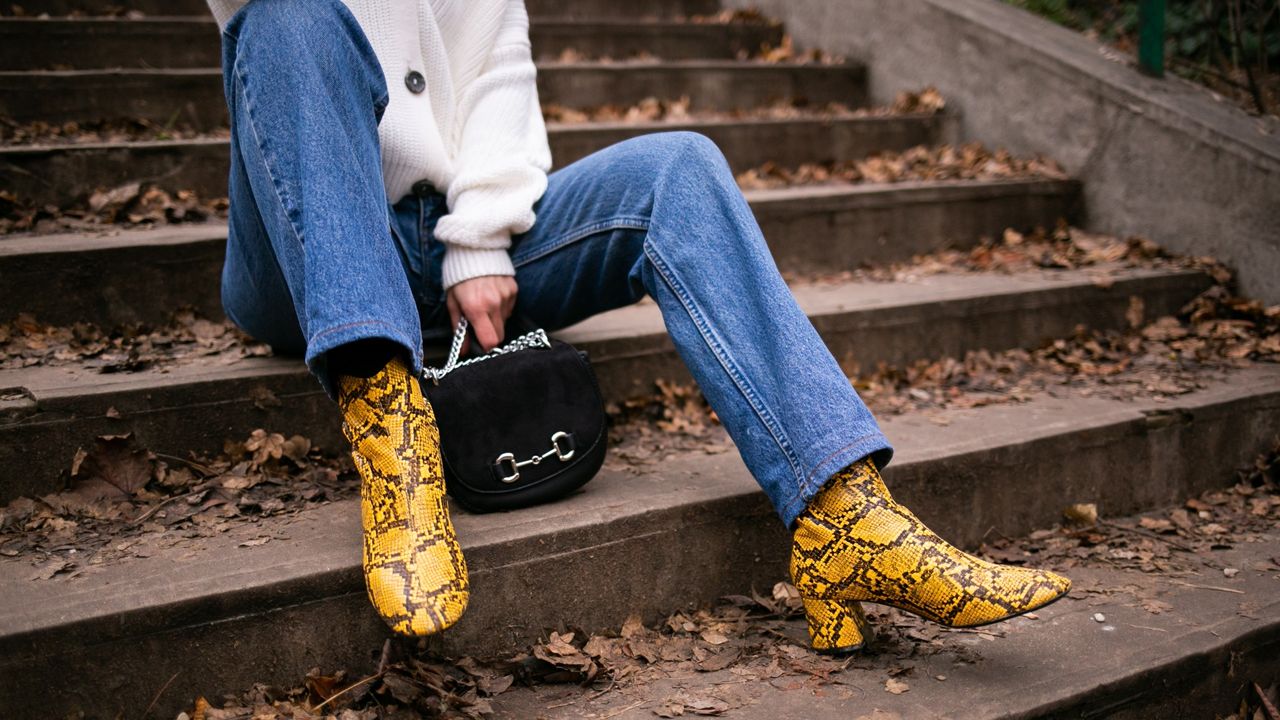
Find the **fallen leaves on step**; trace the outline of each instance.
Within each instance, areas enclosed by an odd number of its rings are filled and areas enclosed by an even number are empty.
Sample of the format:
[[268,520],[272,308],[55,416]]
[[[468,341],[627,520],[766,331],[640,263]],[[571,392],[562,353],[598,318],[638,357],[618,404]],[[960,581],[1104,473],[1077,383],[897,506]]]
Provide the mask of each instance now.
[[91,450],[79,449],[73,459],[70,474],[75,493],[81,502],[130,499],[150,482],[158,479],[159,468],[154,455],[134,443],[132,434],[119,435],[105,435],[97,437]]
[[1040,231],[1027,235],[1008,230],[999,241],[989,241],[967,251],[946,251],[916,257],[914,261],[842,277],[909,282],[940,273],[1035,272],[1037,268],[1086,268],[1103,273],[1135,268],[1193,269],[1206,273],[1216,283],[1176,313],[1132,324],[1150,313],[1144,302],[1127,299],[1124,330],[1103,331],[1078,328],[1075,333],[1030,350],[974,351],[961,356],[919,361],[902,366],[882,366],[865,373],[855,355],[841,359],[864,400],[879,414],[893,414],[1026,401],[1045,394],[1127,398],[1176,396],[1197,389],[1207,377],[1254,362],[1280,362],[1280,308],[1238,298],[1228,291],[1232,276],[1219,265],[1205,259],[1168,257],[1150,242],[1140,238],[1121,240],[1061,226],[1052,233]]
[[661,59],[646,50],[638,50],[623,56],[618,56],[606,54],[590,54],[582,52],[572,47],[563,48],[559,53],[544,53],[534,49],[537,59],[543,63],[575,63],[590,62],[598,64],[631,63],[659,63]]
[[325,673],[313,668],[295,688],[285,690],[259,684],[205,711],[207,720],[276,720],[324,717],[339,720],[371,720],[376,717],[403,717],[396,712],[409,711],[432,717],[487,717],[495,712],[495,699],[515,687],[563,684],[590,687],[594,696],[647,688],[663,678],[689,673],[710,679],[698,691],[680,691],[639,702],[660,718],[719,716],[751,702],[745,688],[764,682],[816,687],[837,682],[836,676],[853,661],[819,656],[794,636],[797,629],[796,590],[787,583],[777,583],[770,593],[730,597],[711,607],[676,613],[649,627],[636,615],[628,616],[616,631],[589,633],[574,629],[553,630],[524,652],[505,659],[439,658],[409,641],[392,640],[383,651],[383,660],[376,674],[360,677],[343,672]]
[[783,63],[794,64],[805,64],[830,65],[843,64],[846,60],[844,56],[828,52],[818,48],[811,48],[802,51],[795,46],[792,36],[788,33],[784,33],[776,46],[768,42],[762,43],[760,47],[753,52],[743,51],[738,54],[738,60],[754,60],[760,62],[775,64]]
[[[222,453],[212,457],[158,455],[141,446],[132,435],[106,435],[96,438],[90,447],[80,449],[72,460],[66,489],[37,498],[19,498],[0,508],[0,556],[24,559],[39,568],[38,580],[63,575],[72,577],[88,569],[131,557],[146,557],[156,549],[200,537],[212,537],[261,518],[289,513],[358,494],[359,481],[345,456],[327,457],[304,436],[286,436],[258,429],[242,442],[227,442]],[[259,533],[239,541],[238,548],[254,548],[267,544],[274,536]]]
[[[103,5],[90,5],[88,9],[75,8],[58,17],[76,18],[97,17],[105,17],[127,19],[140,19],[146,17],[146,13],[115,4],[107,4]],[[0,16],[9,15],[16,17],[25,17],[46,19],[50,17],[49,13],[40,8],[32,12],[17,3],[7,3],[0,6]]]
[[[1101,236],[1061,225],[1050,232],[1039,230],[1026,234],[1012,230],[967,250],[948,250],[918,256],[907,262],[835,274],[786,276],[789,282],[819,284],[843,282],[919,282],[932,275],[955,273],[1041,273],[1051,278],[1057,269],[1087,270],[1104,277],[1139,268],[1201,271],[1215,283],[1173,315],[1153,316],[1152,308],[1127,296],[1115,310],[1121,330],[1101,331],[1079,327],[1072,333],[1031,349],[969,351],[966,355],[865,368],[855,351],[837,357],[864,401],[878,415],[918,413],[945,424],[944,410],[1027,402],[1038,397],[1168,398],[1193,392],[1209,379],[1256,362],[1280,362],[1280,306],[1270,307],[1231,294],[1231,273],[1209,259],[1169,256],[1148,239]],[[660,462],[671,451],[717,446],[724,441],[711,410],[694,386],[660,381],[651,392],[609,405],[617,467],[631,471]],[[1151,414],[1151,422],[1177,421]],[[1146,324],[1131,326],[1141,313]]]
[[632,124],[661,122],[680,123],[722,120],[786,120],[882,117],[897,115],[930,115],[941,111],[946,103],[936,89],[927,88],[921,91],[900,93],[892,106],[856,108],[837,102],[818,105],[799,98],[779,100],[764,105],[726,110],[692,109],[690,96],[664,99],[650,96],[630,105],[610,104],[578,108],[552,103],[543,104],[542,112],[547,123],[582,124],[591,122]]
[[653,713],[661,718],[670,718],[683,717],[688,715],[697,716],[719,716],[725,714],[732,707],[727,703],[714,697],[698,696],[683,692],[667,698],[660,703],[658,707],[653,709]]
[[0,145],[16,146],[33,145],[73,145],[195,139],[225,139],[229,137],[229,129],[221,128],[200,131],[183,124],[163,125],[150,120],[139,118],[121,118],[80,122],[52,123],[40,120],[20,123],[11,119],[0,117]]
[[96,192],[89,196],[88,207],[95,219],[107,223],[134,225],[200,222],[216,217],[226,218],[227,203],[224,199],[202,200],[198,194],[189,190],[178,190],[171,193],[152,184],[132,183],[111,190]]
[[36,204],[18,197],[10,192],[0,192],[0,234],[25,232],[42,233],[92,231],[108,226],[139,227],[183,223],[196,223],[226,218],[229,205],[225,197],[205,198],[194,191],[186,189],[169,190],[152,183],[131,182],[117,187],[99,189],[82,200],[65,207]]
[[976,141],[958,147],[950,145],[932,146],[920,145],[901,152],[886,151],[862,159],[820,163],[805,163],[790,168],[771,161],[737,174],[737,182],[743,190],[815,185],[877,183],[881,184],[911,181],[986,180],[1025,178],[1066,179],[1066,174],[1056,162],[1040,156],[1020,158],[1003,149],[991,150]]
[[[945,682],[937,667],[958,667],[983,662],[975,646],[1004,636],[1002,629],[957,630],[945,628],[899,610],[871,604],[866,606],[876,636],[868,652],[839,659],[819,654],[809,648],[797,590],[787,582],[778,582],[770,591],[728,596],[713,606],[674,613],[650,625],[633,613],[614,630],[591,633],[562,626],[514,657],[498,659],[442,658],[425,650],[426,645],[404,640],[388,640],[376,673],[362,676],[314,669],[289,690],[259,684],[204,710],[207,720],[372,720],[376,718],[514,716],[502,697],[514,688],[531,687],[513,707],[545,709],[549,697],[555,697],[555,707],[569,706],[604,717],[635,709],[663,718],[725,715],[755,702],[761,689],[802,690],[821,698],[825,692],[859,687],[846,671],[857,670],[872,672],[888,694],[908,694],[920,659],[937,655],[927,676]],[[1065,568],[1096,563],[1184,577],[1191,568],[1212,564],[1211,545],[1194,531],[1199,524],[1212,522],[1227,527],[1232,542],[1256,543],[1273,536],[1280,516],[1280,438],[1275,448],[1239,472],[1239,483],[1230,490],[1209,492],[1158,512],[1168,516],[1191,513],[1174,541],[1155,540],[1146,525],[1132,518],[1099,521],[1095,526],[1047,529],[984,546],[980,552],[1003,562]],[[1141,595],[1133,603],[1154,616],[1174,611],[1171,603]],[[1159,568],[1144,567],[1143,548],[1149,548]],[[548,684],[575,686],[553,695],[540,688]],[[1280,573],[1280,557],[1257,572]],[[1108,615],[1091,609],[1087,616],[1106,623]],[[1256,500],[1266,504],[1266,517],[1255,515]],[[1109,597],[1129,590],[1122,588],[1101,588]],[[1256,605],[1241,603],[1241,615],[1256,611]],[[1259,697],[1274,698],[1274,690],[1258,688]],[[1185,562],[1171,559],[1175,552],[1186,556]]]
[[[1028,537],[1016,540],[997,538],[984,547],[984,552],[997,561],[1069,569],[1078,565],[1099,564],[1151,573],[1174,574],[1207,567],[1221,578],[1230,579],[1242,572],[1239,568],[1220,566],[1214,558],[1214,552],[1237,545],[1261,542],[1266,534],[1280,525],[1280,437],[1271,449],[1257,457],[1252,465],[1238,470],[1236,484],[1229,489],[1208,491],[1185,502],[1183,506],[1141,515],[1137,519],[1104,520],[1033,532]],[[1139,604],[1150,613],[1159,614],[1168,610],[1170,605],[1154,598],[1142,598]]]
[[1079,503],[1068,506],[1063,512],[1064,519],[1069,523],[1084,526],[1092,526],[1097,524],[1098,520],[1098,509],[1096,504],[1092,503]]
[[728,439],[717,432],[719,421],[696,386],[658,378],[653,393],[633,396],[622,401],[608,403],[605,408],[610,418],[610,456],[605,463],[612,469],[635,473],[661,462],[671,453],[698,450],[711,454],[726,452],[732,447]]
[[[15,233],[91,232],[115,226],[142,227],[182,223],[196,223],[226,218],[229,205],[227,197],[205,197],[192,189],[133,181],[113,187],[101,187],[72,202],[60,205],[36,203],[9,190],[0,190],[0,235]],[[648,97],[634,104],[607,104],[578,109],[548,102],[541,109],[547,123],[578,124],[591,122],[631,124],[660,122],[681,123],[720,120],[769,119],[773,120],[878,117],[908,114],[931,114],[944,110],[945,102],[935,87],[917,91],[901,92],[890,106],[854,108],[836,101],[817,106],[802,98],[783,99],[762,105],[724,110],[693,110],[689,96],[669,98]],[[120,143],[150,140],[190,139],[225,140],[229,134],[225,128],[199,132],[186,128],[163,127],[139,118],[56,125],[39,122],[21,124],[0,119],[0,145]],[[767,166],[767,170],[747,171],[761,175],[760,179],[743,179],[744,187],[826,181],[837,175],[845,182],[852,181],[852,172],[844,167],[805,166],[791,171]],[[763,48],[761,57],[768,62],[838,62],[842,59],[818,53],[795,53],[787,38],[780,48]],[[882,155],[862,161],[868,177],[902,174]],[[1009,176],[1019,164],[998,153],[983,176]],[[1023,161],[1024,171],[1057,176],[1057,166],[1045,160]],[[657,58],[643,53],[621,60],[594,58],[606,62],[653,63]],[[556,58],[561,62],[580,62],[588,58],[568,48]],[[928,164],[916,157],[913,172],[922,172],[920,165]],[[1002,162],[1010,166],[1000,174]]]
[[689,16],[686,20],[695,24],[750,24],[776,26],[780,24],[778,20],[768,16],[756,8],[742,8],[740,9],[726,9],[710,14],[697,14]]
[[945,109],[946,103],[941,93],[936,87],[929,86],[919,92],[905,91],[900,92],[896,95],[895,100],[890,109],[893,114],[931,114],[939,112]]
[[204,358],[224,364],[248,357],[263,357],[271,355],[270,347],[254,341],[228,321],[209,321],[190,309],[174,312],[168,322],[160,325],[130,324],[107,329],[88,323],[58,326],[40,322],[30,314],[21,314],[11,321],[0,325],[0,369],[14,369],[37,366],[76,366],[101,373],[139,372],[177,362]]
[[[729,597],[713,607],[675,614],[650,627],[633,614],[616,631],[591,634],[576,630],[551,631],[543,641],[510,659],[440,658],[407,641],[390,641],[376,674],[360,677],[340,671],[326,674],[315,668],[292,690],[258,685],[204,711],[210,720],[277,720],[311,718],[350,720],[427,715],[431,717],[487,717],[501,709],[503,716],[512,716],[501,696],[513,689],[554,684],[582,686],[580,696],[562,704],[589,703],[613,695],[615,708],[644,709],[661,718],[721,716],[753,703],[761,689],[806,690],[820,697],[826,688],[843,688],[842,674],[852,666],[889,675],[886,690],[906,693],[915,666],[901,658],[940,655],[958,663],[972,664],[981,658],[957,640],[964,632],[946,632],[922,620],[888,608],[875,608],[871,614],[879,635],[874,653],[838,659],[818,654],[808,647],[802,620],[789,599],[797,594],[788,583],[778,583],[771,593]],[[726,650],[707,645],[700,636],[712,627],[725,636]],[[683,678],[675,691],[654,689],[671,678]]]

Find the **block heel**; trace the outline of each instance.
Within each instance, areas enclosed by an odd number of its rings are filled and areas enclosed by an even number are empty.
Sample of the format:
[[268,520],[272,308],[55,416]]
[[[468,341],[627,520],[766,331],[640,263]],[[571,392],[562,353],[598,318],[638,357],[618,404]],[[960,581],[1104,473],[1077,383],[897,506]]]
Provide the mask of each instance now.
[[861,651],[871,637],[871,630],[860,604],[855,601],[827,600],[802,598],[803,606],[813,649],[824,654],[845,654]]

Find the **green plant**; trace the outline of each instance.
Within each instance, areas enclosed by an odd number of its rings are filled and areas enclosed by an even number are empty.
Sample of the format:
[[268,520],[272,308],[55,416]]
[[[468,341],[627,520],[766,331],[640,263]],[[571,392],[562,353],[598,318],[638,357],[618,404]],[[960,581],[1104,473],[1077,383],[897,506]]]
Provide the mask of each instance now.
[[[1273,76],[1280,68],[1280,0],[1169,0],[1166,12],[1166,51],[1169,65],[1181,75],[1213,85],[1226,85],[1247,92],[1259,113],[1274,109],[1267,95],[1280,92],[1280,81]],[[1125,50],[1132,49],[1138,28],[1138,3],[1134,0],[1004,0],[1060,24],[1094,35]]]

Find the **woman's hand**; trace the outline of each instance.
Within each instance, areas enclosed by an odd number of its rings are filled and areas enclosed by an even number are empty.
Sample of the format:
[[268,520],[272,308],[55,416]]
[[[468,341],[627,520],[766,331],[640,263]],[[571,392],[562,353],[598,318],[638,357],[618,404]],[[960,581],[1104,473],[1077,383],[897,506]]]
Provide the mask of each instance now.
[[[496,347],[503,341],[505,323],[514,309],[518,289],[515,279],[509,276],[480,276],[463,281],[451,287],[447,294],[447,304],[453,327],[456,328],[460,317],[466,317],[477,339],[486,353]],[[470,338],[464,343],[462,353],[467,353]]]

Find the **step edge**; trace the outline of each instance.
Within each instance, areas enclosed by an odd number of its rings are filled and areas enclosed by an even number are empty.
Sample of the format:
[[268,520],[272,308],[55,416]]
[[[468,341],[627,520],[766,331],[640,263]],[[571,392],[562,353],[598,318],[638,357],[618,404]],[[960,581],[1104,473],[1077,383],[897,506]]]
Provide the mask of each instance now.
[[[619,72],[637,69],[646,70],[660,69],[674,71],[732,71],[746,73],[785,71],[789,72],[842,74],[847,73],[865,74],[867,66],[861,63],[848,61],[836,64],[771,63],[762,61],[723,59],[657,59],[652,62],[628,61],[604,62],[600,61],[560,62],[535,61],[538,72],[604,71]],[[0,70],[0,81],[37,78],[63,79],[136,77],[140,78],[189,77],[221,77],[221,68],[141,68],[116,67],[106,68],[63,70]]]
[[[299,586],[322,585],[336,590],[323,598],[310,597],[297,605],[364,592],[358,563],[349,561],[294,574],[289,577],[251,586],[230,582],[227,592],[193,594],[173,601],[83,616],[71,621],[54,621],[22,627],[0,624],[0,648],[12,648],[51,633],[81,633],[86,626],[108,624],[121,618],[140,618],[150,614],[171,615],[211,597],[236,596],[237,607],[229,609],[221,602],[222,616],[188,624],[195,625],[235,618],[270,596],[280,596]],[[1087,418],[1076,417],[1065,423],[1049,423],[1041,434],[969,446],[947,454],[930,453],[922,457],[898,458],[892,467],[914,469],[939,463],[962,462],[966,457],[998,452],[1036,440],[1107,432],[1122,434],[1129,428],[1145,426],[1148,411],[1131,405],[1112,408]],[[734,483],[707,495],[703,500],[687,500],[652,508],[636,509],[625,503],[613,506],[617,511],[601,522],[583,521],[571,527],[549,530],[540,537],[551,537],[558,533],[579,532],[589,527],[621,525],[640,517],[666,516],[677,526],[680,518],[691,508],[749,498],[765,498],[743,467]],[[1195,414],[1224,409],[1243,402],[1262,405],[1280,402],[1280,368],[1256,368],[1267,388],[1251,392],[1224,382],[1208,390],[1159,404],[1164,409]],[[538,542],[537,535],[509,537],[463,546],[469,553],[478,554],[513,543]],[[319,509],[333,511],[354,506],[359,500],[352,499],[334,502]],[[479,569],[478,574],[498,571],[508,566],[501,563]],[[998,411],[1024,411],[1025,405],[995,406]],[[102,640],[143,635],[144,630],[106,637]],[[274,611],[290,605],[273,604],[262,612]],[[155,621],[155,631],[166,627],[163,622]],[[6,622],[12,622],[13,615],[6,615]],[[351,587],[336,587],[343,581]],[[591,549],[575,547],[575,552]]]
[[[779,118],[714,118],[673,121],[620,122],[594,122],[576,123],[548,122],[546,127],[549,134],[586,135],[596,132],[612,132],[637,129],[658,132],[665,130],[696,130],[701,127],[724,129],[744,129],[795,126],[824,128],[833,125],[927,124],[931,121],[948,122],[959,119],[955,111],[945,110],[934,113],[902,113],[890,115]],[[0,146],[0,162],[11,156],[34,155],[72,154],[78,152],[98,152],[164,149],[182,150],[190,148],[225,147],[231,142],[225,138],[192,138],[176,140],[137,140],[121,142],[107,142],[21,145]]]
[[[840,295],[880,284],[852,280],[828,285],[797,285],[792,288],[806,314],[813,322],[850,321],[875,314],[933,306],[950,315],[973,315],[971,305],[986,304],[985,312],[1004,312],[1007,308],[991,307],[991,303],[1016,302],[1033,310],[1057,304],[1059,294],[1096,286],[1096,277],[1087,271],[1062,271],[1064,275],[1037,273],[991,276],[976,274],[943,275],[939,285],[926,283],[882,283],[903,288],[903,295],[884,302],[849,301]],[[248,367],[194,364],[166,367],[164,372],[139,376],[89,375],[85,377],[105,378],[107,382],[79,384],[49,380],[44,385],[29,381],[33,377],[57,377],[59,370],[76,371],[72,366],[52,366],[34,373],[17,370],[0,370],[0,387],[26,387],[39,405],[119,393],[170,391],[228,382],[249,383],[281,375],[304,376],[309,371],[295,358],[246,358]],[[590,351],[593,345],[630,340],[643,348],[627,357],[664,354],[666,331],[655,306],[627,306],[551,334]],[[1209,280],[1200,270],[1180,268],[1136,268],[1112,275],[1108,293],[1142,294],[1161,291],[1166,285],[1183,286],[1189,291]],[[992,278],[1000,285],[979,287],[977,278]],[[39,425],[18,421],[0,429]],[[596,329],[611,317],[619,324]]]
[[[721,29],[778,30],[782,25],[763,22],[696,22],[684,19],[645,16],[629,20],[625,18],[609,16],[591,17],[580,17],[569,15],[542,15],[530,14],[530,26],[573,27],[631,29],[638,27],[652,27],[656,28],[683,27],[716,30]],[[148,15],[136,18],[101,16],[50,16],[46,17],[26,16],[0,16],[0,29],[5,25],[21,25],[70,26],[93,24],[97,25],[136,26],[179,24],[217,27],[216,20],[211,16],[179,15]]]
[[[789,203],[805,201],[805,207],[796,208],[796,212],[812,212],[811,203],[835,203],[852,200],[872,202],[880,198],[885,206],[902,202],[899,196],[926,195],[917,202],[935,202],[939,193],[946,193],[945,200],[960,200],[983,195],[1017,194],[1017,190],[1034,191],[1044,195],[1069,195],[1078,193],[1082,185],[1077,179],[1027,178],[1020,179],[909,181],[894,183],[871,183],[844,185],[811,185],[783,188],[745,190],[743,195],[753,207],[774,212]],[[187,232],[181,226],[141,229],[104,227],[101,233],[16,234],[0,237],[0,259],[79,252],[93,253],[154,246],[182,245],[176,235]],[[192,226],[201,228],[191,235],[208,237],[194,242],[225,241],[227,223],[206,223]],[[158,237],[162,242],[147,243],[140,240],[146,236]],[[46,243],[56,247],[39,247]]]
[[[1167,688],[1150,685],[1134,695],[1130,692],[1145,680],[1186,673],[1183,668],[1205,666],[1216,656],[1231,652],[1234,647],[1256,643],[1255,638],[1267,638],[1273,643],[1280,640],[1280,599],[1259,608],[1259,619],[1252,625],[1239,616],[1222,618],[1210,626],[1190,629],[1157,645],[1156,649],[1165,649],[1162,663],[1136,667],[1125,664],[1126,674],[1100,682],[1099,674],[1082,671],[1074,676],[1085,678],[1089,683],[1087,692],[1074,692],[1070,688],[1056,697],[1024,710],[1005,720],[1022,719],[1031,720],[1074,710],[1090,709],[1094,712],[1120,710],[1142,702],[1142,697],[1151,692],[1167,695]],[[1104,698],[1123,693],[1130,696],[1099,708],[1081,708],[1083,702],[1093,698]],[[1047,687],[1055,687],[1063,683],[1049,679]],[[1028,690],[1044,685],[1032,684],[1024,688]],[[1189,640],[1197,645],[1192,648],[1186,648]],[[1092,713],[1089,717],[1103,717]]]

